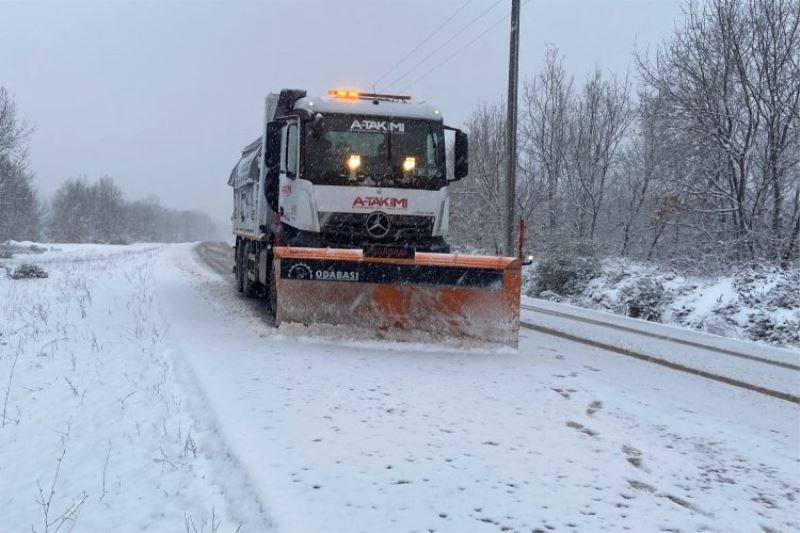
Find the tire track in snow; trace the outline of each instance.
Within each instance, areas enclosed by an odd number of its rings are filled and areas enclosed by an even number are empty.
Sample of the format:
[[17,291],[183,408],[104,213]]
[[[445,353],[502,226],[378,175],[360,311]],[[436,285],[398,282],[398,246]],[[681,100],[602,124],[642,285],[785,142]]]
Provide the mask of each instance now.
[[212,269],[221,275],[232,275],[232,271],[234,263],[233,250],[229,244],[222,242],[205,242],[197,244],[194,249],[200,260],[206,264]]
[[[219,426],[219,422],[199,383],[185,352],[180,346],[180,339],[168,324],[166,337],[171,350],[168,355],[174,366],[174,371],[180,383],[184,387],[188,411],[192,414],[197,428],[210,437],[201,442],[206,446],[210,461],[215,471],[213,479],[222,489],[230,510],[243,524],[243,530],[260,531],[273,529],[273,523],[267,509],[254,486],[250,475],[239,459],[232,451]],[[167,317],[162,299],[169,290],[167,286],[171,286],[174,293],[175,286],[182,269],[180,265],[173,261],[168,251],[158,259],[155,270],[158,301],[161,316]]]
[[520,322],[521,327],[567,340],[627,356],[675,370],[691,374],[769,396],[800,405],[800,396],[781,391],[771,389],[718,374],[680,364],[651,355],[603,342],[571,334],[563,331],[526,322]]
[[584,317],[580,317],[561,312],[523,304],[520,309],[536,312],[567,319],[610,328],[634,334],[685,345],[748,360],[792,370],[800,371],[800,365],[774,360],[720,347],[711,346],[707,344],[642,330],[635,328],[609,322]]

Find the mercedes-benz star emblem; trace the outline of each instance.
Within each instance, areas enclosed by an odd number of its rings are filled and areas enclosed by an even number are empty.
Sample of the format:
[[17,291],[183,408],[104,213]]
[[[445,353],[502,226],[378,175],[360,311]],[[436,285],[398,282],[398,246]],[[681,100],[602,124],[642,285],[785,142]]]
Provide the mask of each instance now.
[[366,228],[369,235],[375,238],[380,238],[384,237],[389,233],[390,227],[390,222],[388,217],[385,213],[378,211],[372,213],[367,217],[366,224]]

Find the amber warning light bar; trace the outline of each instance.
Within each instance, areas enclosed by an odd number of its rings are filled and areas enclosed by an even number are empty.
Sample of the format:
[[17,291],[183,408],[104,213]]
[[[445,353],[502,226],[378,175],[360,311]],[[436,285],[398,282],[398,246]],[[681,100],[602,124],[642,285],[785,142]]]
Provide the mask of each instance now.
[[327,93],[335,98],[346,99],[373,99],[382,100],[405,101],[411,100],[411,96],[373,93],[367,93],[346,89],[331,89]]

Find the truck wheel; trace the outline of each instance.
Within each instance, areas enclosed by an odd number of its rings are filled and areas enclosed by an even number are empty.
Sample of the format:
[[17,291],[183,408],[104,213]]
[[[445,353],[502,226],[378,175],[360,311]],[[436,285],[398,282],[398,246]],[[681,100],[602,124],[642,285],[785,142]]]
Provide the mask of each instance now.
[[[277,314],[277,296],[276,277],[276,273],[274,267],[274,261],[273,261],[270,268],[268,284],[268,300],[269,310],[272,317],[276,320]],[[277,327],[277,319],[275,324]]]
[[251,265],[249,257],[252,248],[252,244],[248,242],[243,246],[243,250],[241,263],[242,267],[241,286],[245,297],[250,298],[255,295],[255,283],[248,277],[251,270]]
[[243,240],[238,239],[236,244],[235,255],[235,272],[237,283],[237,287],[239,292],[243,292],[243,277],[242,258]]

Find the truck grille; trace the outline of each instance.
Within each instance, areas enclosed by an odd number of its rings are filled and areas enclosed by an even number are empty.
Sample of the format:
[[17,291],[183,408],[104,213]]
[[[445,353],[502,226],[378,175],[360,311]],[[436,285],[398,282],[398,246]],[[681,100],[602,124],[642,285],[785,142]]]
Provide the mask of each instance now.
[[384,238],[376,238],[367,233],[367,219],[370,214],[330,213],[319,213],[322,236],[330,244],[354,244],[367,243],[412,244],[429,241],[432,236],[434,218],[427,216],[387,215],[390,222],[390,230]]

